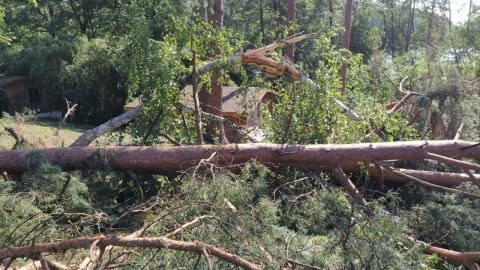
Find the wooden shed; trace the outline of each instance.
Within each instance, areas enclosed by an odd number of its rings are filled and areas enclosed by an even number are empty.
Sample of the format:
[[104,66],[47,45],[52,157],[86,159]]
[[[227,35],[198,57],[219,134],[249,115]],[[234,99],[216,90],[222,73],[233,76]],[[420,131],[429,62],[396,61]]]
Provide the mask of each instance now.
[[[272,101],[274,94],[273,92],[268,90],[254,87],[247,87],[243,88],[236,86],[222,86],[222,117],[247,130],[255,128],[259,125],[260,113],[261,108],[263,107],[271,112],[272,108]],[[192,85],[188,85],[181,91],[180,102],[185,105],[192,108],[194,107],[192,95],[193,89]],[[225,129],[227,139],[232,142],[238,140],[240,136],[230,127],[226,126]]]
[[21,112],[24,107],[41,111],[39,112],[44,112],[54,110],[56,102],[55,98],[51,97],[45,89],[37,85],[35,81],[26,76],[11,76],[13,77],[1,78],[0,81],[0,87],[6,95],[9,104],[8,109],[8,113],[13,115],[16,112]]
[[[272,101],[274,94],[272,91],[253,87],[243,88],[236,86],[222,86],[222,116],[228,120],[245,129],[251,129],[259,125],[260,110],[263,106],[271,112],[272,108]],[[194,108],[193,97],[192,99],[193,85],[187,85],[181,92],[179,101],[187,107]],[[229,141],[237,141],[239,135],[232,129],[226,126],[226,136]],[[124,110],[128,111],[141,104],[138,98],[136,99],[124,106]]]

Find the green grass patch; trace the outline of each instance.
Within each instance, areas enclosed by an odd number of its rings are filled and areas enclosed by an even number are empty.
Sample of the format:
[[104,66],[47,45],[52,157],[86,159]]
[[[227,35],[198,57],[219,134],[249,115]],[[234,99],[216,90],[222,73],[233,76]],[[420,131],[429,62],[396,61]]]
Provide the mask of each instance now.
[[[58,135],[54,135],[58,125],[58,121],[47,119],[38,119],[26,122],[22,124],[10,120],[0,119],[0,150],[11,150],[15,144],[15,139],[4,128],[13,128],[22,135],[24,136],[28,145],[24,146],[28,148],[44,148],[67,147],[75,141],[80,136],[85,132],[95,127],[94,125],[66,123],[60,131]],[[89,145],[94,146],[119,145],[119,141],[118,138],[122,137],[123,138],[127,137],[120,131],[115,131],[111,133],[103,135]],[[122,140],[123,144],[130,142],[132,140]]]

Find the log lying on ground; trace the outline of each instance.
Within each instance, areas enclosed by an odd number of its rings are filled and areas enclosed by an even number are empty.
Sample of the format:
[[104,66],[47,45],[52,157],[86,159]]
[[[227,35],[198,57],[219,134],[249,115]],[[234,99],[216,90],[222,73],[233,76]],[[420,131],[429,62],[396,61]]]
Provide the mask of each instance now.
[[95,237],[82,237],[56,242],[31,245],[19,247],[13,247],[0,249],[0,261],[11,257],[15,258],[20,257],[30,257],[35,254],[50,253],[56,253],[72,249],[88,249],[94,246],[102,247],[111,246],[131,247],[148,248],[169,249],[181,251],[192,252],[203,254],[204,249],[209,254],[239,267],[246,269],[260,269],[260,267],[234,254],[228,252],[220,248],[200,242],[188,242],[173,240],[165,237],[149,238],[137,238],[119,237],[107,235],[107,236],[102,235]]
[[411,242],[418,242],[422,243],[425,247],[425,252],[428,254],[435,254],[441,258],[445,259],[451,263],[461,264],[467,268],[467,269],[476,270],[480,269],[479,265],[475,262],[480,261],[480,252],[459,252],[438,247],[432,245],[421,241],[415,240],[413,237],[405,235],[406,239]]
[[[78,147],[39,149],[34,151],[45,157],[50,163],[58,165],[67,170],[81,169],[93,165],[101,165],[113,170],[139,172],[162,173],[183,171],[199,164],[201,160],[207,159],[215,152],[217,166],[236,166],[247,162],[253,159],[257,160],[272,168],[280,166],[289,166],[294,168],[315,171],[330,169],[338,165],[348,171],[354,163],[363,162],[368,163],[373,160],[381,161],[392,160],[412,160],[425,159],[431,153],[447,157],[464,158],[480,158],[480,147],[468,147],[475,144],[474,142],[462,141],[448,141],[414,141],[383,143],[367,143],[344,145],[286,145],[261,143],[257,144],[201,145],[170,147],[172,146],[142,147],[127,146],[121,147]],[[32,166],[29,151],[20,149],[0,152],[0,171],[15,173],[27,171]]]

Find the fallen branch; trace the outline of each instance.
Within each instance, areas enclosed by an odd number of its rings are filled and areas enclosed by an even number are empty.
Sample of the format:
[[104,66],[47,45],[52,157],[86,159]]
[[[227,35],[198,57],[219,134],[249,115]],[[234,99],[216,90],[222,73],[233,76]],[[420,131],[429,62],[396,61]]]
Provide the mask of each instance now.
[[419,242],[425,246],[425,252],[428,254],[435,254],[440,257],[452,263],[460,264],[472,270],[479,270],[480,268],[476,261],[480,261],[480,252],[459,252],[438,247],[436,247],[422,241],[416,240],[413,237],[405,235],[405,238],[411,242]]
[[167,139],[168,141],[177,146],[181,146],[182,144],[177,141],[164,131],[162,129],[160,132],[159,130],[159,135]]
[[[462,173],[440,172],[433,171],[415,170],[410,169],[396,168],[397,171],[423,180],[424,181],[432,184],[439,185],[446,187],[452,187],[457,186],[463,183],[473,182],[472,178],[466,173]],[[387,180],[391,182],[403,183],[407,183],[411,181],[400,175],[398,175],[382,169],[382,173],[379,173],[377,169],[372,166],[370,166],[367,168],[369,176],[375,179],[382,179]],[[345,171],[354,172],[360,172],[361,168],[357,165],[358,169],[355,169],[355,166],[346,166],[342,167]],[[472,174],[473,179],[476,181],[480,181],[480,174]]]
[[480,199],[480,195],[475,194],[466,192],[464,191],[445,187],[433,184],[426,182],[421,179],[412,176],[398,171],[377,161],[373,161],[373,163],[378,165],[390,172],[397,175],[402,176],[410,180],[419,184],[433,188],[452,193],[462,196],[469,197],[469,198]]
[[480,179],[477,179],[473,173],[470,170],[463,168],[462,169],[469,177],[473,184],[474,183],[480,190]]
[[427,158],[432,159],[446,163],[452,165],[457,166],[461,168],[474,170],[479,171],[480,171],[480,165],[454,159],[446,157],[441,155],[429,153],[427,153]]
[[363,206],[367,206],[368,204],[360,193],[355,186],[344,172],[338,165],[337,167],[333,168],[332,172],[333,174],[346,190],[351,197],[355,200],[355,202]]
[[[287,262],[294,265],[297,265],[305,267],[305,269],[318,270],[324,270],[321,268],[317,267],[300,262],[290,259],[286,259]],[[294,266],[293,269],[295,268]]]
[[126,112],[119,116],[112,119],[105,123],[82,134],[75,142],[70,145],[70,147],[83,146],[87,146],[94,140],[104,134],[110,132],[119,127],[131,121],[136,118],[140,115],[142,111],[142,107],[138,106],[127,112]]
[[256,270],[261,268],[260,267],[238,256],[217,247],[201,242],[188,242],[173,240],[164,237],[150,238],[136,238],[120,237],[109,235],[101,235],[94,237],[79,237],[57,242],[45,243],[38,244],[19,247],[8,247],[0,250],[0,260],[4,260],[12,257],[19,258],[24,257],[28,258],[34,254],[38,254],[47,252],[52,253],[57,253],[64,252],[71,249],[90,249],[92,245],[96,244],[99,248],[109,246],[119,246],[124,247],[169,249],[188,252],[194,252],[204,254],[205,249],[209,254],[234,265],[246,269]]
[[164,235],[164,237],[166,237],[168,238],[176,235],[180,233],[185,229],[188,227],[197,223],[204,219],[212,218],[215,216],[209,215],[204,215],[199,217],[198,217],[189,222],[186,223],[177,228],[173,231]]

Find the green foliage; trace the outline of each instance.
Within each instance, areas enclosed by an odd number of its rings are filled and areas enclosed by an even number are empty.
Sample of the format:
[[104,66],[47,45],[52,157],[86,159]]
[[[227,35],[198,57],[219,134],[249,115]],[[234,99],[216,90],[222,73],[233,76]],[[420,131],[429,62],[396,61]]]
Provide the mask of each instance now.
[[121,113],[125,101],[127,97],[127,88],[125,84],[124,67],[123,61],[127,59],[123,57],[123,43],[116,41],[113,42],[101,39],[94,39],[89,41],[84,39],[78,41],[75,45],[75,54],[71,63],[64,66],[60,74],[62,87],[61,94],[67,97],[71,102],[80,106],[75,116],[78,120],[99,124],[106,121]]
[[2,214],[0,220],[0,242],[6,245],[20,245],[27,242],[34,241],[43,242],[49,239],[71,233],[66,225],[75,223],[83,214],[85,224],[90,224],[89,214],[91,210],[87,197],[87,186],[73,175],[62,172],[61,168],[45,162],[43,158],[37,152],[30,152],[28,156],[30,163],[31,170],[17,179],[0,183],[0,210]]
[[7,27],[4,20],[5,14],[5,8],[2,0],[1,2],[0,0],[0,43],[7,43],[11,41],[11,39],[9,36],[9,34],[6,29]]
[[[405,213],[409,220],[409,225],[415,232],[418,238],[428,243],[434,243],[438,246],[457,251],[471,251],[477,249],[480,238],[479,218],[477,212],[479,205],[478,200],[474,200],[463,198],[449,194],[436,193],[424,194],[428,198],[423,198],[421,202],[412,206],[411,212]],[[466,184],[459,188],[468,192],[478,192],[478,188],[470,184]]]

